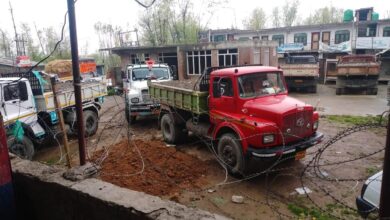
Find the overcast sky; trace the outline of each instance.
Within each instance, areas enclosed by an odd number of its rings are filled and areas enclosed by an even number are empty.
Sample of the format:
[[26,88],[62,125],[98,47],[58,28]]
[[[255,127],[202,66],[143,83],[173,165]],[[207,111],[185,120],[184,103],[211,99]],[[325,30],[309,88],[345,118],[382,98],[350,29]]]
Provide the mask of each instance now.
[[[108,1],[90,0],[78,0],[76,4],[76,13],[79,45],[79,49],[88,42],[89,48],[88,52],[90,53],[98,49],[98,41],[92,25],[99,21],[128,28],[130,29],[138,26],[138,16],[144,9],[133,0],[112,0]],[[67,0],[10,0],[14,11],[15,20],[17,24],[24,22],[29,23],[33,34],[35,31],[32,25],[36,24],[39,29],[50,26],[53,26],[59,30],[62,23],[64,14],[67,9]],[[262,7],[270,16],[273,7],[283,5],[285,0],[260,1],[250,0],[227,0],[227,3],[217,8],[208,25],[211,29],[237,27],[242,29],[242,22],[250,13],[256,7]],[[381,18],[390,11],[390,0],[323,0],[319,1],[311,0],[300,0],[299,14],[302,19],[306,17],[316,9],[322,7],[332,5],[339,8],[348,9],[355,9],[367,7],[374,7],[374,10],[379,13]],[[9,9],[9,0],[0,0],[0,28],[6,30],[13,35],[13,31],[12,22]],[[204,9],[204,3],[208,0],[194,0],[195,13],[199,13]]]

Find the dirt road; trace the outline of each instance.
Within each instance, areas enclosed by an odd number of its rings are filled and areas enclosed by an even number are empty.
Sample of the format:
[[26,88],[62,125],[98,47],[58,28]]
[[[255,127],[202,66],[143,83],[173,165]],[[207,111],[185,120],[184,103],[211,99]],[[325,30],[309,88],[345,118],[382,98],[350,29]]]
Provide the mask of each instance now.
[[[168,146],[162,141],[162,137],[157,127],[157,121],[153,118],[143,118],[129,128],[124,116],[123,98],[116,96],[107,98],[102,110],[98,134],[88,139],[88,152],[89,158],[102,166],[99,178],[127,188],[146,192],[179,202],[191,207],[196,207],[218,213],[234,219],[284,219],[313,216],[319,219],[359,219],[355,210],[355,197],[359,194],[363,181],[371,174],[381,168],[383,157],[383,148],[385,141],[385,132],[383,128],[378,128],[358,131],[339,140],[334,144],[325,149],[322,155],[318,155],[319,149],[325,145],[320,145],[310,149],[304,160],[279,165],[267,173],[241,180],[230,177],[219,164],[208,146],[201,140],[196,137],[190,136],[186,143],[178,146]],[[325,134],[325,141],[350,126],[329,121],[325,118],[321,118],[320,130]],[[59,154],[58,148],[53,148],[45,153],[40,153],[37,159],[44,160]],[[294,188],[307,186],[312,192],[306,195],[298,195]],[[244,204],[233,203],[231,199],[232,195],[244,196]],[[77,151],[76,144],[72,144],[74,163],[77,164]],[[319,160],[315,163],[310,161],[315,157]],[[372,156],[367,156],[375,152]]]

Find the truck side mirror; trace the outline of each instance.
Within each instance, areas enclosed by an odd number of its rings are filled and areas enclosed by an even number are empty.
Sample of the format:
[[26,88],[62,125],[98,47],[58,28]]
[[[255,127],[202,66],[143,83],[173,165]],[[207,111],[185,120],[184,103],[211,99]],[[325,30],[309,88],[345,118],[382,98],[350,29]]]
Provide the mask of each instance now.
[[171,65],[172,74],[173,78],[173,80],[178,80],[178,78],[177,67],[175,65]]
[[216,98],[220,98],[221,96],[221,90],[219,82],[219,80],[214,79],[213,84],[213,97]]
[[20,101],[24,101],[28,100],[28,92],[27,87],[25,82],[21,81],[19,81],[18,84],[19,93],[19,97]]

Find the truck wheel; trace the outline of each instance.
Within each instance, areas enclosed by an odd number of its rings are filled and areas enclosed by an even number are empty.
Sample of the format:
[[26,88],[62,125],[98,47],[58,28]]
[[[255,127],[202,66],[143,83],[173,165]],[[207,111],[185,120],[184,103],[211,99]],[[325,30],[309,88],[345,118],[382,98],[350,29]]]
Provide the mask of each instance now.
[[309,89],[310,94],[311,93],[317,93],[317,85],[315,85],[311,87]]
[[182,132],[184,128],[176,124],[175,123],[171,115],[169,114],[164,114],[161,119],[161,128],[164,140],[168,143],[171,144],[175,144],[179,143],[186,137],[186,133]]
[[7,144],[10,151],[10,152],[15,154],[24,159],[26,159],[30,160],[33,158],[34,154],[34,146],[32,142],[28,137],[24,136],[23,137],[21,140],[18,140],[15,136],[11,135],[7,138]]
[[245,163],[242,151],[242,147],[240,142],[238,141],[236,136],[230,133],[229,133],[222,135],[222,136],[218,142],[217,151],[219,158],[223,163],[223,166],[225,166],[229,172],[231,174],[235,176],[244,176],[245,172]]
[[84,113],[84,118],[85,134],[86,136],[90,136],[95,134],[98,128],[98,117],[96,113],[90,110],[85,110]]
[[126,106],[125,111],[126,119],[129,125],[132,124],[134,124],[136,121],[136,116],[131,116],[130,114],[130,110],[128,106]]

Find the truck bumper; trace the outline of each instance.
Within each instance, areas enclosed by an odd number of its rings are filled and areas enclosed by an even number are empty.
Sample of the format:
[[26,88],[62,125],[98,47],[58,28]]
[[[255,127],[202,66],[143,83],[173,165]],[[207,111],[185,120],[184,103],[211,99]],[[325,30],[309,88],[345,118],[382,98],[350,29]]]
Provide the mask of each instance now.
[[305,150],[321,142],[323,137],[323,133],[317,132],[311,136],[300,142],[282,146],[277,146],[269,148],[258,149],[250,147],[248,147],[247,151],[247,155],[252,158],[255,159],[261,159],[263,160],[267,158],[271,160],[274,159],[278,159],[282,157],[289,157],[294,155],[298,152],[304,151]]
[[319,79],[315,76],[285,76],[285,80],[289,88],[305,88],[315,86],[317,83],[317,79]]
[[160,111],[160,104],[143,104],[139,105],[131,105],[130,108],[130,115],[133,116],[141,116],[154,115],[158,115]]

